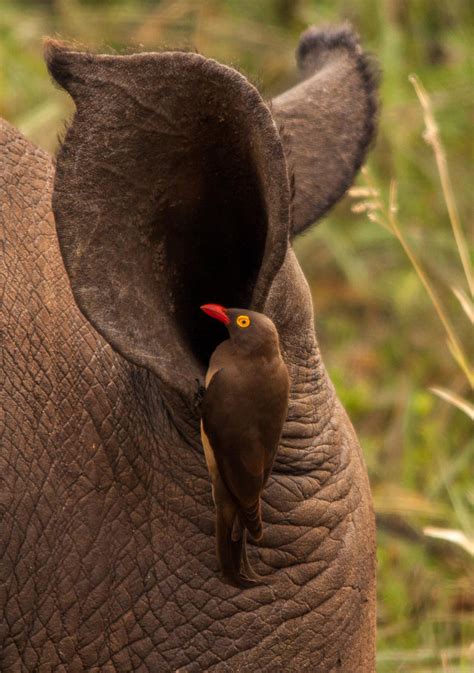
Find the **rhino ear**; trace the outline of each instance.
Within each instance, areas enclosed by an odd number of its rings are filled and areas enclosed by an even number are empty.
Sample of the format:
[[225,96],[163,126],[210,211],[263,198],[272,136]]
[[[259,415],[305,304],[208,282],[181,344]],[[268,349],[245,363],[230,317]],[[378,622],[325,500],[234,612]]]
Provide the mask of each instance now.
[[76,302],[85,316],[116,350],[135,363],[148,367],[169,383],[181,388],[194,385],[216,343],[225,337],[225,329],[198,309],[203,303],[262,308],[271,282],[284,258],[288,242],[289,214],[289,191],[284,151],[270,112],[253,86],[240,73],[194,53],[171,52],[113,56],[74,52],[54,41],[46,45],[46,58],[51,75],[73,96],[77,111],[58,155],[53,204],[59,243]]
[[297,60],[304,81],[272,101],[272,113],[280,129],[294,183],[292,234],[297,234],[313,223],[335,204],[351,184],[375,135],[377,107],[377,70],[360,48],[357,37],[347,26],[322,30],[312,27],[303,34],[297,51]]

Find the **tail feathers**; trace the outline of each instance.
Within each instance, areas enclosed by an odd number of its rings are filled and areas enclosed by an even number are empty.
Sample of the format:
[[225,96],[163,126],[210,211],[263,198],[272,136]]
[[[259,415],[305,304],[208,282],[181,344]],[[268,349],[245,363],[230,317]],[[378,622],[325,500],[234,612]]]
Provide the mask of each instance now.
[[255,540],[259,540],[262,536],[262,529],[261,510],[260,497],[251,507],[240,509],[239,515],[243,526],[247,528],[249,532]]
[[260,499],[249,508],[239,508],[235,500],[231,495],[221,479],[216,479],[213,491],[216,507],[216,531],[217,553],[223,575],[235,586],[243,588],[254,586],[261,583],[263,579],[254,573],[248,560],[246,548],[247,528],[254,538],[259,539],[262,534],[262,527],[260,511]]
[[217,524],[216,528],[217,546],[217,553],[223,574],[233,585],[243,588],[254,586],[257,582],[254,578],[248,576],[241,568],[243,560],[245,560],[244,569],[248,564],[245,548],[245,530],[235,539],[237,536],[234,529],[234,523],[227,523],[221,510],[217,507]]

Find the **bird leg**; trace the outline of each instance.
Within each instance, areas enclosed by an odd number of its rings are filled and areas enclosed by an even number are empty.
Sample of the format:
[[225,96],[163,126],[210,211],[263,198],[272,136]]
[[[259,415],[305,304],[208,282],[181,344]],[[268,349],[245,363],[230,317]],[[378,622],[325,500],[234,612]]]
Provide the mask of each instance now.
[[245,528],[243,531],[242,563],[248,577],[261,583],[264,581],[264,578],[254,571],[251,565],[247,555],[247,531]]
[[232,541],[236,542],[240,539],[245,528],[243,530],[242,525],[239,516],[236,516],[233,523],[232,532]]

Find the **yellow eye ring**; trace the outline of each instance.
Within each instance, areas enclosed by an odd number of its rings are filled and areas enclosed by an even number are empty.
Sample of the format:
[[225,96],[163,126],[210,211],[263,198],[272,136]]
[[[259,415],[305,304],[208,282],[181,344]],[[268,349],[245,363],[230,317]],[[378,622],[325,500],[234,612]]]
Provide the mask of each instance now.
[[250,324],[250,322],[251,322],[249,317],[245,315],[241,315],[237,317],[236,322],[239,327],[243,328],[247,328]]

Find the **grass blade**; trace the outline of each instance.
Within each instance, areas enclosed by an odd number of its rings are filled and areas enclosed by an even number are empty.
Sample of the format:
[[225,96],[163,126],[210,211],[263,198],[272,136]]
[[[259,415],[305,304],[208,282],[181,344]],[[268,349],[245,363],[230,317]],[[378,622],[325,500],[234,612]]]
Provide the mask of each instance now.
[[422,530],[426,536],[440,539],[448,541],[462,547],[466,552],[472,556],[474,556],[474,539],[468,538],[462,531],[454,529],[447,529],[432,527],[427,527]]
[[438,387],[430,387],[430,391],[439,397],[448,402],[462,411],[466,414],[474,421],[474,406],[470,404],[467,400],[444,388]]
[[413,86],[422,107],[426,129],[424,136],[426,142],[432,146],[438,169],[444,197],[457,247],[471,295],[474,294],[474,283],[472,269],[467,245],[460,221],[446,159],[445,151],[440,138],[439,130],[434,117],[431,101],[429,96],[418,77],[413,73],[408,79]]
[[460,288],[452,287],[451,289],[458,300],[471,323],[474,323],[474,304],[471,299],[469,299],[466,295]]

